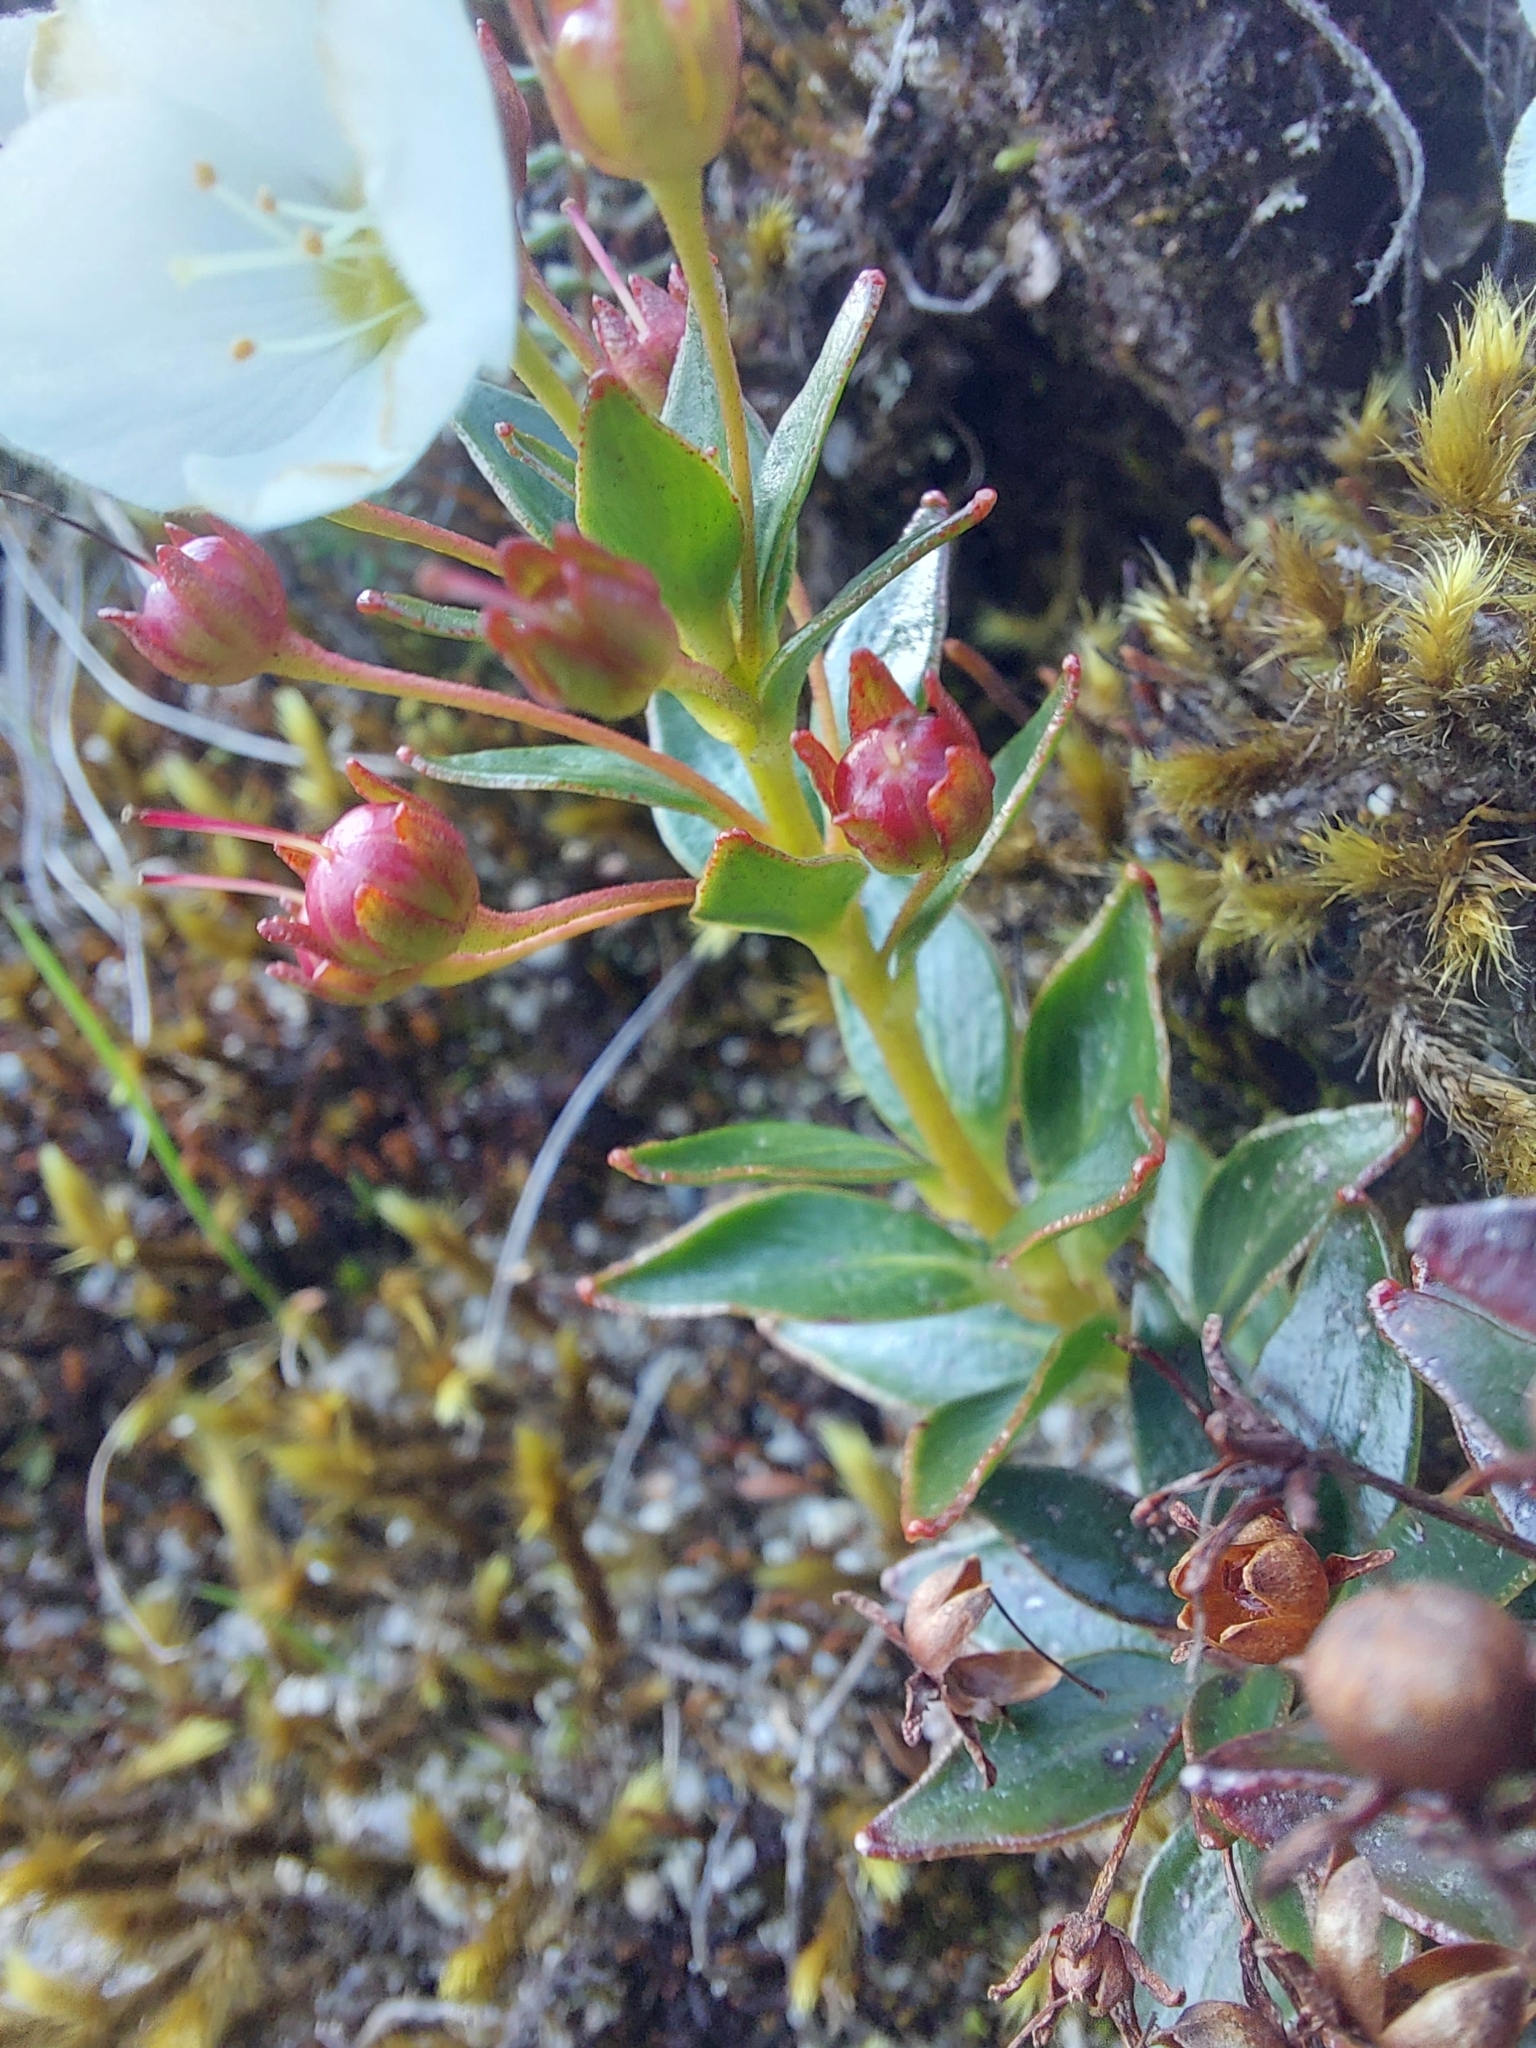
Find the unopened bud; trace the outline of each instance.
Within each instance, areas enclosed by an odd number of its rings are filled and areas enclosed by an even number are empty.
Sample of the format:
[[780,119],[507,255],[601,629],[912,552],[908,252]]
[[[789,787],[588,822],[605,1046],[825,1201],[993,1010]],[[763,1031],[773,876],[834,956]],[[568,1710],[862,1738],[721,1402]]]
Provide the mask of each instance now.
[[720,151],[729,130],[739,86],[741,43],[736,0],[544,0],[541,19],[536,0],[511,0],[512,10],[564,143],[599,169],[617,177],[658,184],[694,176]]
[[856,650],[852,657],[849,702],[850,745],[837,762],[809,732],[796,733],[793,743],[844,838],[881,873],[912,874],[960,860],[977,846],[992,819],[994,775],[970,724],[931,671],[923,683],[929,711],[920,713],[905,695],[884,663],[868,649]]
[[350,809],[311,847],[289,839],[275,849],[305,882],[301,914],[263,919],[258,927],[263,937],[296,949],[299,963],[273,965],[270,972],[331,1000],[355,1004],[380,1000],[413,985],[424,971],[456,950],[479,910],[478,884],[465,842],[450,821],[434,807],[350,762],[347,773],[360,794],[378,799]]
[[258,543],[237,529],[220,523],[215,531],[201,536],[167,523],[168,543],[156,548],[157,577],[146,588],[139,611],[106,608],[98,615],[119,628],[140,653],[168,675],[187,684],[228,685],[241,682],[269,667],[276,660],[288,629],[288,602],[276,564]]
[[637,714],[674,673],[682,657],[677,631],[652,572],[597,545],[569,525],[560,525],[548,549],[526,538],[503,541],[497,553],[506,590],[487,589],[482,595],[482,631],[537,701],[614,723]]
[[1301,1671],[1308,1704],[1340,1759],[1350,1770],[1400,1789],[1443,1792],[1462,1799],[1475,1797],[1502,1774],[1529,1767],[1536,1755],[1536,1699],[1524,1633],[1511,1616],[1488,1600],[1454,1585],[1426,1581],[1376,1589],[1345,1603],[1330,1615],[1307,1648]]

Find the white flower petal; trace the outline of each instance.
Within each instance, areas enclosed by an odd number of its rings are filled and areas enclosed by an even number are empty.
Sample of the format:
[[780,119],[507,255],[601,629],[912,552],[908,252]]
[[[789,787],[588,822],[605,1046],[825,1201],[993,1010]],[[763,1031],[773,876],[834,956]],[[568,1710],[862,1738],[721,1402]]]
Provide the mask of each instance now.
[[27,112],[27,70],[38,25],[44,14],[39,11],[0,17],[0,144],[21,123]]
[[356,367],[356,348],[234,359],[232,344],[241,338],[294,339],[335,325],[310,267],[303,265],[177,284],[170,269],[173,258],[238,247],[248,231],[194,183],[192,165],[218,151],[254,187],[259,171],[244,142],[214,122],[140,99],[65,100],[26,123],[0,153],[0,275],[15,282],[0,297],[0,434],[85,482],[156,510],[189,503],[184,464],[189,453],[234,455],[278,443],[314,417]]
[[1527,27],[1533,35],[1536,35],[1536,0],[1519,0],[1520,10],[1523,16]]
[[64,0],[46,35],[33,81],[35,105],[101,93],[152,94],[214,116],[261,146],[269,168],[283,164],[342,195],[352,173],[351,157],[337,123],[319,53],[319,0]]
[[1536,222],[1536,101],[1532,101],[1522,115],[1509,144],[1504,167],[1504,200],[1506,213],[1511,220]]
[[445,322],[424,323],[352,375],[321,412],[283,443],[248,456],[192,458],[187,465],[188,493],[212,512],[250,530],[264,530],[310,519],[385,489],[408,471],[437,437],[479,367],[454,329]]
[[337,109],[362,165],[365,193],[394,266],[429,317],[451,320],[464,330],[473,370],[489,365],[504,372],[511,359],[516,309],[511,195],[499,119],[479,53],[459,0],[321,0],[322,38],[329,53]]

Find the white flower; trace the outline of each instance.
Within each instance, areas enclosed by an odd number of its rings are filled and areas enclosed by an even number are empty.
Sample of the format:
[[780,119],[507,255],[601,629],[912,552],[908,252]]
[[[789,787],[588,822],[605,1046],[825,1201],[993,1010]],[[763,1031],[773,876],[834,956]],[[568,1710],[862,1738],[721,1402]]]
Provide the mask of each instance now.
[[[1511,220],[1536,222],[1536,100],[1525,108],[1509,144],[1504,165],[1504,199],[1506,213]],[[1528,30],[1536,36],[1536,0],[1520,0],[1520,9]]]
[[399,478],[438,434],[481,367],[507,368],[516,311],[510,188],[498,117],[461,0],[63,0],[51,15],[0,20],[0,136],[17,115],[16,73],[26,63],[25,114],[0,151],[0,436],[79,480],[156,511],[197,504],[250,529],[288,524],[350,504]]

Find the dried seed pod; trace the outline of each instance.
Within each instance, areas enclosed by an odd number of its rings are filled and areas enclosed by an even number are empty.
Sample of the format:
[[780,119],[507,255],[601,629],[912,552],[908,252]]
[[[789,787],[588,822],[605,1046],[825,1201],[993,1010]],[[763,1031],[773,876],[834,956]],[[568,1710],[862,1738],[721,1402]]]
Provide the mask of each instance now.
[[1391,2022],[1380,2035],[1381,2048],[1475,2048],[1515,2048],[1521,2033],[1528,1988],[1524,1971],[1511,1966],[1443,1984],[1416,2001],[1401,2017]]
[[1171,2029],[1156,2038],[1177,2048],[1286,2048],[1283,2038],[1267,2020],[1246,2006],[1220,2001],[1204,2001],[1189,2009]]
[[1453,1585],[1425,1582],[1369,1591],[1334,1611],[1312,1639],[1302,1663],[1303,1681],[1313,1711],[1343,1762],[1352,1770],[1399,1788],[1443,1792],[1472,1800],[1500,1775],[1530,1763],[1536,1754],[1536,1699],[1524,1633],[1506,1613],[1492,1603]]

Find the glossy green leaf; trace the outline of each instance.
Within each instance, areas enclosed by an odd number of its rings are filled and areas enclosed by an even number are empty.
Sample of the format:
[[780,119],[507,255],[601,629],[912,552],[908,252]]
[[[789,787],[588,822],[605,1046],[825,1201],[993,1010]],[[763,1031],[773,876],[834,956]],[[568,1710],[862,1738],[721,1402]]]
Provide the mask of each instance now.
[[1133,1226],[1140,1196],[1155,1178],[1163,1156],[1163,1137],[1134,1106],[1110,1112],[1111,1120],[1061,1175],[1042,1186],[1023,1204],[994,1241],[995,1252],[1025,1262],[1038,1247],[1069,1232],[1089,1231],[1093,1250],[1078,1263],[1091,1271],[1127,1236]]
[[1111,1342],[1116,1319],[1098,1316],[1060,1337],[1030,1379],[944,1402],[910,1433],[903,1458],[902,1519],[909,1541],[942,1535],[970,1507],[980,1487],[1033,1416],[1091,1370],[1118,1369],[1123,1355]]
[[1203,1678],[1187,1707],[1184,1720],[1186,1756],[1193,1760],[1228,1741],[1275,1726],[1293,1701],[1295,1685],[1288,1672],[1273,1666],[1255,1666],[1243,1671],[1220,1671]]
[[767,621],[777,620],[787,601],[793,573],[797,524],[837,407],[883,296],[884,278],[878,271],[865,270],[856,279],[826,337],[812,371],[781,417],[757,475],[755,491],[756,534],[763,615]]
[[[668,692],[657,693],[646,710],[650,745],[698,771],[756,815],[762,808],[739,752],[703,729],[684,706]],[[669,803],[653,810],[653,818],[662,841],[687,874],[701,875],[714,847],[716,828],[712,823]]]
[[[846,746],[849,736],[847,712],[853,652],[864,647],[882,659],[909,699],[916,702],[924,676],[940,662],[948,615],[949,548],[937,547],[885,585],[838,626],[826,648],[825,663],[829,691],[840,741]],[[901,536],[902,545],[925,534],[944,517],[947,507],[938,493],[927,495],[911,516]]]
[[739,829],[719,835],[700,879],[693,914],[696,921],[746,931],[800,938],[815,937],[835,926],[862,889],[867,873],[861,860],[838,856],[800,859],[777,850]]
[[903,931],[893,959],[897,971],[902,970],[983,868],[1006,833],[1010,831],[1035,791],[1065,729],[1076,695],[1076,682],[1064,682],[1054,690],[1021,731],[994,757],[994,808],[992,822],[971,855],[949,867]]
[[923,1215],[895,1210],[885,1202],[834,1192],[793,1190],[746,1197],[711,1210],[676,1233],[598,1275],[586,1285],[595,1298],[647,1311],[688,1315],[727,1312],[861,1320],[943,1313],[982,1302],[991,1294],[992,1276],[981,1253]]
[[782,645],[764,670],[760,688],[765,733],[771,738],[783,737],[793,729],[798,701],[813,657],[824,649],[838,629],[889,584],[929,554],[968,531],[989,513],[996,501],[995,491],[981,490],[962,508],[903,538],[846,586],[820,613]]
[[[1367,1298],[1370,1289],[1390,1272],[1389,1254],[1376,1213],[1367,1202],[1340,1206],[1326,1227],[1306,1265],[1290,1312],[1266,1345],[1252,1381],[1253,1394],[1265,1409],[1309,1446],[1329,1444],[1358,1463],[1397,1481],[1410,1481],[1418,1465],[1419,1401],[1411,1373],[1373,1325]],[[1393,1499],[1378,1491],[1363,1490],[1358,1499],[1359,1541],[1371,1541],[1393,1510]]]
[[707,1186],[740,1181],[857,1185],[885,1183],[909,1177],[925,1163],[901,1148],[834,1127],[799,1123],[743,1122],[671,1140],[658,1141],[609,1153],[609,1165],[649,1185]]
[[[1536,1581],[1536,1562],[1432,1517],[1400,1506],[1376,1534],[1375,1543],[1396,1553],[1392,1563],[1367,1579],[1345,1586],[1340,1598],[1350,1598],[1373,1586],[1427,1579],[1452,1583],[1506,1605]],[[1486,1503],[1472,1502],[1463,1505],[1494,1528],[1499,1521]]]
[[[1476,1312],[1435,1286],[1412,1290],[1385,1280],[1373,1290],[1369,1306],[1376,1325],[1414,1372],[1447,1406],[1468,1463],[1483,1467],[1530,1448],[1531,1436],[1526,1394],[1536,1377],[1536,1341]],[[1536,1501],[1522,1484],[1493,1482],[1491,1495],[1514,1530],[1536,1541]]]
[[1145,1238],[1146,1255],[1164,1278],[1174,1307],[1186,1324],[1192,1319],[1192,1264],[1195,1227],[1202,1196],[1218,1162],[1191,1133],[1176,1125],[1168,1132],[1166,1156],[1147,1206]]
[[575,498],[513,455],[494,430],[500,424],[507,423],[573,457],[575,451],[543,408],[521,395],[482,381],[474,384],[454,420],[454,429],[477,469],[514,520],[534,539],[548,546],[556,524],[576,520]]
[[723,476],[698,449],[660,421],[616,378],[598,376],[584,412],[577,487],[577,519],[583,533],[605,547],[652,570],[666,604],[694,650],[708,657],[729,639],[727,605],[741,559],[742,533],[739,509]]
[[[996,954],[984,934],[961,912],[945,920],[917,957],[918,1023],[921,1040],[959,1120],[986,1160],[1001,1171],[1005,1162],[1011,1108],[1012,1012]],[[848,1062],[874,1109],[895,1134],[918,1150],[919,1137],[862,1018],[835,981],[830,987]],[[871,876],[862,897],[874,940],[882,942],[906,896],[907,884],[894,878]]]
[[[1100,1701],[1064,1681],[1041,1699],[1007,1710],[1002,1720],[983,1731],[984,1746],[997,1771],[997,1784],[988,1791],[964,1750],[956,1747],[932,1765],[918,1782],[870,1822],[856,1841],[861,1854],[899,1861],[928,1861],[957,1855],[1034,1852],[1063,1844],[1124,1813],[1164,1743],[1178,1725],[1184,1683],[1182,1674],[1165,1659],[1116,1650],[1082,1658],[1072,1668],[1106,1696]],[[1160,1783],[1172,1783],[1177,1757],[1170,1759]]]
[[1356,1845],[1376,1873],[1388,1911],[1431,1940],[1440,1942],[1489,1941],[1518,1946],[1522,1936],[1515,1912],[1473,1862],[1424,1839],[1423,1830],[1402,1814],[1389,1814],[1356,1833]]
[[[662,421],[711,458],[723,474],[726,467],[726,440],[719,396],[695,305],[690,302],[682,341],[673,365],[661,415]],[[754,475],[758,473],[769,442],[769,435],[758,414],[748,405],[746,415],[749,454]]]
[[1161,1131],[1167,1124],[1169,1050],[1157,985],[1158,938],[1155,915],[1140,870],[1129,869],[1092,922],[1060,959],[1038,994],[1024,1038],[1021,1075],[1025,1143],[1033,1169],[1043,1184],[1065,1175],[1140,1099],[1149,1122]]
[[692,793],[661,774],[623,756],[585,745],[554,745],[496,749],[445,757],[412,756],[410,766],[431,779],[460,785],[509,791],[563,791],[619,801],[684,810],[709,821],[716,830],[727,828],[729,821]]
[[[1206,2000],[1243,2001],[1240,1952],[1242,1928],[1221,1856],[1200,1847],[1190,1820],[1185,1819],[1162,1844],[1143,1876],[1133,1911],[1129,1936],[1148,1965],[1191,2004]],[[1170,2024],[1177,2009],[1159,2005],[1144,1988],[1138,1993],[1137,2004],[1142,2017]]]
[[1156,1633],[1114,1619],[1068,1595],[1002,1537],[977,1533],[974,1522],[962,1533],[912,1551],[882,1574],[881,1587],[894,1600],[904,1602],[921,1579],[947,1562],[959,1564],[973,1554],[978,1558],[983,1582],[993,1589],[996,1605],[980,1623],[973,1641],[982,1649],[1005,1650],[1021,1647],[1020,1629],[1037,1648],[1059,1661],[1074,1661],[1101,1650],[1130,1649],[1165,1659],[1167,1646]]
[[1350,1188],[1363,1189],[1411,1145],[1417,1129],[1403,1110],[1389,1105],[1361,1105],[1273,1121],[1246,1135],[1220,1163],[1207,1186],[1197,1219],[1191,1261],[1191,1290],[1198,1320],[1217,1312],[1227,1324],[1237,1324],[1261,1296],[1294,1266],[1326,1226],[1339,1195]]
[[1168,1630],[1173,1629],[1181,1604],[1168,1586],[1167,1574],[1188,1545],[1179,1533],[1139,1526],[1131,1520],[1132,1498],[1090,1475],[1057,1467],[1014,1465],[995,1471],[977,1495],[976,1508],[1026,1553],[1038,1567],[1071,1594],[1129,1623]]
[[[1139,1482],[1147,1493],[1207,1468],[1214,1461],[1215,1450],[1195,1414],[1165,1377],[1142,1357],[1132,1357],[1128,1378],[1131,1436]],[[1131,1334],[1174,1370],[1194,1401],[1209,1407],[1209,1385],[1198,1337],[1182,1320],[1160,1276],[1149,1275],[1137,1280],[1132,1293]]]
[[897,1404],[922,1411],[997,1387],[1028,1382],[1059,1336],[1051,1326],[1027,1322],[1003,1305],[990,1303],[949,1314],[859,1324],[769,1320],[764,1330],[782,1349],[844,1387],[879,1405]]

